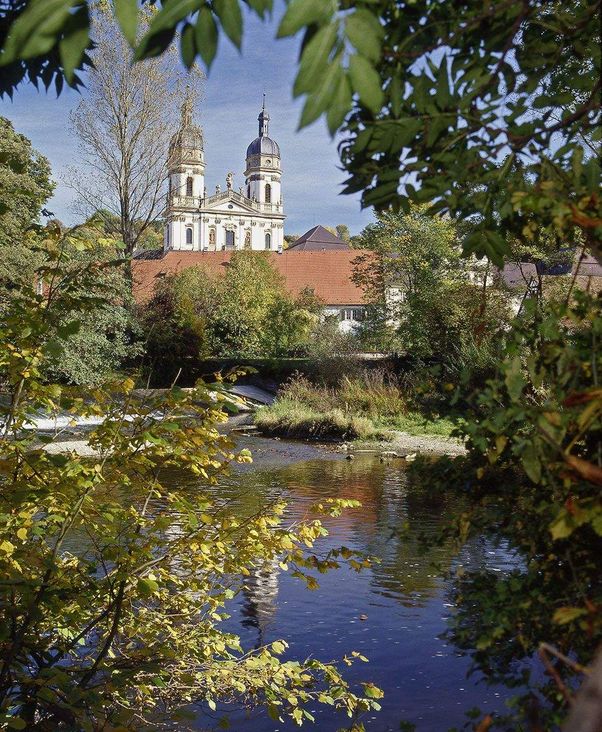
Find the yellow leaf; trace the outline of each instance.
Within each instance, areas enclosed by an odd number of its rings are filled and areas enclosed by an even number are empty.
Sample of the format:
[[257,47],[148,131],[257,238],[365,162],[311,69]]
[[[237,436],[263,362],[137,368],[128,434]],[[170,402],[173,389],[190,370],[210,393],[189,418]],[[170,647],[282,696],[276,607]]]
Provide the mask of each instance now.
[[17,536],[20,540],[25,541],[27,537],[27,533],[28,533],[26,528],[21,528],[17,530]]
[[15,549],[15,545],[14,545],[10,542],[6,540],[1,543],[0,544],[0,551],[1,551],[8,555],[12,555]]

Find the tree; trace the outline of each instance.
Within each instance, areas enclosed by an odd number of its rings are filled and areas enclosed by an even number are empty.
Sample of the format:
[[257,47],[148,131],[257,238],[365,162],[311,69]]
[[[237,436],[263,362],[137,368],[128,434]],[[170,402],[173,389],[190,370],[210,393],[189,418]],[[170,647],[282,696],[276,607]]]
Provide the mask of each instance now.
[[351,239],[349,228],[346,224],[340,224],[336,226],[336,232],[338,237],[344,241],[349,242]]
[[368,304],[367,315],[359,334],[371,349],[404,353],[422,368],[426,362],[441,364],[448,378],[465,368],[470,368],[476,376],[491,367],[503,341],[503,335],[510,319],[509,298],[491,283],[485,286],[492,274],[476,262],[462,259],[459,227],[452,219],[429,216],[426,206],[413,206],[408,214],[388,212],[377,213],[376,222],[367,226],[354,242],[354,247],[371,252],[358,255],[354,263],[354,279],[365,291]]
[[253,358],[258,357],[276,357],[296,354],[308,344],[322,304],[313,294],[305,291],[295,298],[287,291],[282,277],[263,253],[240,251],[233,254],[223,275],[207,271],[202,266],[189,268],[162,281],[156,288],[153,298],[144,308],[142,316],[148,336],[148,353],[155,371],[160,371],[163,380],[175,374],[184,363],[208,356]]
[[[186,94],[191,103],[197,92],[189,86],[185,89],[186,80],[196,85],[195,76],[185,77],[172,53],[132,65],[132,53],[128,43],[119,32],[108,10],[96,12],[94,17],[95,47],[91,54],[94,66],[87,74],[88,94],[80,102],[71,116],[72,128],[79,142],[86,169],[70,172],[68,182],[76,191],[86,214],[107,212],[106,225],[113,236],[117,235],[124,242],[126,255],[130,256],[139,244],[147,239],[155,221],[165,211],[169,140],[179,125],[179,109]],[[141,18],[142,25],[149,23],[144,14]]]
[[3,301],[17,283],[33,276],[37,256],[35,250],[35,237],[28,231],[33,225],[37,225],[44,206],[52,194],[54,188],[49,164],[46,158],[33,149],[29,140],[14,130],[12,124],[4,118],[0,116],[0,310]]
[[[222,384],[198,385],[190,394],[174,387],[165,394],[139,396],[129,378],[83,393],[44,382],[44,364],[78,328],[77,319],[64,323],[64,313],[83,314],[98,307],[98,264],[64,268],[69,250],[63,247],[60,232],[55,232],[55,246],[48,245],[47,264],[36,273],[46,284],[39,294],[29,285],[19,289],[0,319],[0,381],[8,398],[0,401],[0,480],[3,502],[0,536],[0,726],[25,730],[170,727],[182,719],[178,712],[196,701],[214,709],[218,700],[266,705],[275,721],[286,715],[298,722],[314,719],[307,708],[320,700],[347,711],[352,719],[364,710],[378,708],[376,687],[366,683],[365,699],[350,691],[335,666],[312,659],[300,663],[278,659],[287,647],[283,640],[246,652],[237,637],[223,628],[224,606],[241,588],[245,576],[261,563],[292,562],[301,578],[309,567],[323,571],[338,565],[339,551],[320,558],[310,548],[326,531],[318,520],[287,523],[282,503],[269,504],[241,521],[226,505],[214,502],[202,486],[216,481],[232,461],[249,462],[247,451],[236,452],[229,438],[217,430],[231,404]],[[74,418],[94,415],[104,420],[88,437],[94,456],[82,459],[76,452],[54,453],[46,447],[57,438],[22,429],[39,412],[65,411]],[[334,500],[322,503],[333,513],[354,502]],[[175,485],[165,479],[172,467],[179,472]],[[181,520],[173,523],[174,507]]]
[[[112,238],[103,236],[102,221],[98,218],[89,221],[85,224],[63,232],[55,227],[47,227],[46,236],[42,243],[44,248],[53,247],[57,234],[62,235],[61,244],[63,248],[63,268],[67,277],[71,272],[87,272],[86,291],[74,289],[74,296],[86,295],[97,304],[87,309],[84,313],[67,309],[61,316],[56,334],[61,346],[56,353],[48,355],[43,372],[46,379],[89,387],[98,386],[110,379],[127,364],[132,365],[141,353],[140,329],[134,315],[133,300],[125,272],[119,242]],[[66,339],[58,334],[73,319],[79,320],[77,332],[68,332]]]

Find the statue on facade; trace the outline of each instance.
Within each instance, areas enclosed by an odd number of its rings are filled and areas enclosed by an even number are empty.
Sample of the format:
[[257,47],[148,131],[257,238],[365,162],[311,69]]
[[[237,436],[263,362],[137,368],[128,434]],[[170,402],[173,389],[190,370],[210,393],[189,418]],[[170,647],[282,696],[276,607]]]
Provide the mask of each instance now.
[[228,190],[232,189],[234,175],[233,172],[228,172],[227,176],[226,177],[226,185]]
[[215,191],[216,195],[220,193],[221,192],[221,188],[219,184],[216,184],[216,186]]

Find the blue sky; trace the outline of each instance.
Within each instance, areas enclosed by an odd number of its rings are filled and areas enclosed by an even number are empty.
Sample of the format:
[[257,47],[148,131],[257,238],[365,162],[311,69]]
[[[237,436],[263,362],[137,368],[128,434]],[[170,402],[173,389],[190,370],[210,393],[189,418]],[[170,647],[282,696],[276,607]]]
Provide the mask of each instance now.
[[[283,172],[283,192],[287,217],[285,231],[300,234],[316,224],[331,225],[347,223],[354,234],[372,220],[372,212],[361,210],[358,196],[338,195],[346,175],[340,168],[335,142],[331,140],[322,119],[300,132],[296,132],[302,101],[291,99],[299,43],[298,39],[274,40],[282,6],[278,3],[272,22],[262,23],[252,15],[247,14],[242,55],[224,38],[220,39],[218,55],[207,81],[199,110],[205,136],[206,178],[208,191],[212,191],[218,182],[224,189],[226,172],[235,171],[235,188],[243,184],[244,157],[247,145],[256,137],[262,92],[267,94],[267,106],[271,117],[270,134],[281,146]],[[58,99],[53,93],[37,92],[32,86],[22,86],[12,101],[0,101],[0,114],[11,120],[16,129],[31,139],[34,146],[50,159],[57,186],[55,194],[48,208],[65,223],[74,223],[78,218],[72,209],[74,193],[60,181],[66,167],[77,163],[77,146],[68,129],[68,111],[77,104],[80,95],[67,89]]]

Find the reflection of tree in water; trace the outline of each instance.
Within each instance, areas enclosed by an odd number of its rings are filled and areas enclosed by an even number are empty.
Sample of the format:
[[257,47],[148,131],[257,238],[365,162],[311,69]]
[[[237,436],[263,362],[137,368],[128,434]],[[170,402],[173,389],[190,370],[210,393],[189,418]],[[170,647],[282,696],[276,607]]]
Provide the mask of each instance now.
[[395,598],[405,606],[423,606],[441,585],[441,578],[449,568],[454,557],[455,549],[452,542],[438,540],[439,533],[457,507],[457,497],[441,492],[431,492],[422,486],[412,485],[405,470],[399,467],[385,466],[382,478],[382,491],[378,515],[378,530],[366,549],[370,553],[381,558],[381,562],[373,568],[373,582],[385,596]]
[[[450,492],[433,491],[427,486],[410,483],[404,462],[396,458],[384,463],[374,456],[358,457],[353,461],[311,461],[295,464],[279,470],[279,484],[295,499],[291,506],[296,516],[303,514],[314,502],[327,497],[350,498],[361,501],[362,508],[345,511],[337,518],[322,518],[333,544],[353,542],[354,548],[379,558],[381,563],[375,564],[371,570],[374,585],[384,594],[410,606],[421,605],[440,587],[442,574],[449,570],[455,551],[451,542],[435,543],[434,538],[458,507],[459,499]],[[434,540],[426,545],[424,538]]]
[[[329,497],[356,499],[362,503],[361,508],[346,510],[337,518],[320,517],[329,532],[328,544],[332,546],[346,545],[381,559],[370,571],[373,585],[377,591],[408,606],[422,605],[441,587],[441,576],[450,568],[456,550],[450,542],[434,543],[437,534],[459,507],[459,498],[451,492],[433,491],[428,481],[408,480],[407,464],[398,459],[382,462],[374,455],[356,457],[354,461],[336,460],[312,460],[285,466],[265,468],[242,475],[233,475],[219,487],[220,499],[233,499],[241,516],[248,515],[258,510],[269,501],[280,497],[289,503],[285,521],[309,517],[312,504]],[[254,576],[246,581],[245,625],[258,629],[260,641],[274,612],[277,589],[277,577],[275,567],[260,567]],[[424,538],[432,540],[425,546]],[[325,545],[320,541],[317,550]]]
[[248,628],[256,628],[258,632],[255,648],[264,645],[266,632],[276,612],[276,604],[278,593],[278,568],[276,560],[265,560],[251,572],[250,576],[246,578],[243,588],[244,601],[241,613],[243,618],[242,625]]

